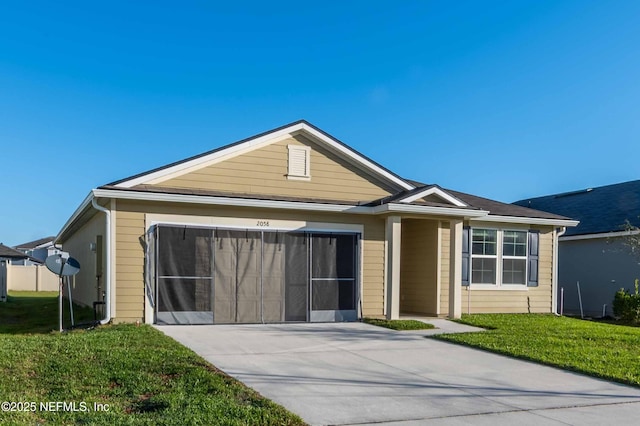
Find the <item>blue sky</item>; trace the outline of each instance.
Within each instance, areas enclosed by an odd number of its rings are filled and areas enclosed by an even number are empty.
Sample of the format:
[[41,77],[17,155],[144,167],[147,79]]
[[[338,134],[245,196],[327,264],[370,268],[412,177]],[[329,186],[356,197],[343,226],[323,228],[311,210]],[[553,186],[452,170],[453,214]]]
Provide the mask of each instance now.
[[423,1],[224,2],[4,2],[0,11],[0,241],[11,246],[57,232],[86,195],[94,187],[224,145],[301,118],[306,119],[402,176],[507,202],[522,198],[640,179],[640,1]]

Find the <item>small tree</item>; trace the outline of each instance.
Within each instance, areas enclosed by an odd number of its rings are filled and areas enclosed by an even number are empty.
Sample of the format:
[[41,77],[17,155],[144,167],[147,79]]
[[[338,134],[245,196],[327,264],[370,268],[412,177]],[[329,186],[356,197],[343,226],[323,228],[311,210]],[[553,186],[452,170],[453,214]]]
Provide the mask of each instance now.
[[623,230],[626,231],[626,235],[622,236],[621,241],[624,247],[628,250],[629,254],[633,255],[640,263],[640,228],[634,225],[627,219],[622,226]]

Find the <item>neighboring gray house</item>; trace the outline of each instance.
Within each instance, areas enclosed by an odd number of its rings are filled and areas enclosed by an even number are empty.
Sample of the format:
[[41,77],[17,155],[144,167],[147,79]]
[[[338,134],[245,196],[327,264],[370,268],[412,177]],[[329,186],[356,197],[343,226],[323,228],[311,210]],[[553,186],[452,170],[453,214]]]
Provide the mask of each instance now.
[[626,235],[630,234],[622,228],[627,220],[636,227],[640,226],[640,180],[521,200],[513,204],[566,216],[581,221],[577,227],[567,229],[566,233],[559,238],[559,287],[564,289],[564,313],[580,314],[580,309],[576,282],[580,283],[583,307],[585,316],[601,316],[606,303],[606,315],[612,315],[612,303],[615,292],[622,287],[633,291],[635,278],[640,278],[640,253],[633,254],[623,243]]
[[8,281],[7,264],[10,262],[22,260],[34,260],[24,253],[0,243],[0,302],[6,301],[7,295],[8,285]]
[[68,257],[68,254],[64,252],[58,247],[54,246],[54,236],[47,237],[21,244],[13,247],[15,249],[25,254],[40,262],[35,262],[31,259],[16,260],[11,263],[15,265],[28,265],[40,263],[44,263],[44,262],[48,256],[56,254],[62,254],[63,257]]

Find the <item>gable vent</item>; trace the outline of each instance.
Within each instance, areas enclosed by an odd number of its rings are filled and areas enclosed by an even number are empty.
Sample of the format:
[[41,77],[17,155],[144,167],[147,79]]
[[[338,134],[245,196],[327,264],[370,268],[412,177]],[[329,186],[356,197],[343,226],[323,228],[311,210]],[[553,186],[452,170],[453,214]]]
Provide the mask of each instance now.
[[295,145],[288,145],[288,173],[287,177],[291,179],[310,179],[310,147]]

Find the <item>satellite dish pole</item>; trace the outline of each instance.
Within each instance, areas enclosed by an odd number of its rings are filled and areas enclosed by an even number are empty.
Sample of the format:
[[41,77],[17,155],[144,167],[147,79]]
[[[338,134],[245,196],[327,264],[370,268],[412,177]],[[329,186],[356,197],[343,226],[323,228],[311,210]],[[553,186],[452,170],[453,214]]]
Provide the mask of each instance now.
[[62,265],[60,269],[59,276],[59,313],[59,332],[63,332],[63,300],[64,282],[62,274],[62,270],[64,269],[65,259],[61,258]]
[[45,261],[45,264],[49,270],[59,276],[59,331],[63,332],[63,299],[64,281],[63,277],[76,275],[80,270],[80,263],[75,259],[70,257],[66,259],[59,254],[49,256]]

